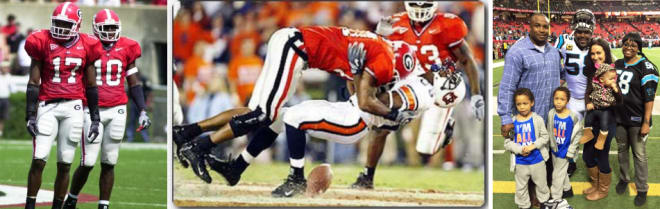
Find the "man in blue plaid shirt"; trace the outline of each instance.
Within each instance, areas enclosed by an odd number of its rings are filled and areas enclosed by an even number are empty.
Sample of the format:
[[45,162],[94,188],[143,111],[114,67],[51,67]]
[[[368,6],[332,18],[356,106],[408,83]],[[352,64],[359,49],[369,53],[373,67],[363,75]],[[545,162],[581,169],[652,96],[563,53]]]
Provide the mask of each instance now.
[[[515,90],[519,88],[527,88],[531,90],[535,98],[535,100],[532,111],[539,115],[546,121],[548,112],[552,106],[552,94],[553,90],[560,86],[560,82],[564,71],[561,65],[561,58],[558,49],[548,43],[549,29],[550,27],[548,18],[544,14],[536,13],[531,16],[530,21],[530,28],[529,35],[515,43],[508,51],[505,57],[505,62],[502,79],[500,83],[498,98],[498,114],[501,118],[501,133],[504,138],[510,138],[509,133],[514,127],[512,118],[516,111],[513,95]],[[537,198],[530,194],[532,205],[535,205]],[[529,191],[533,191],[534,185],[531,181],[528,185]],[[546,163],[546,171],[551,171],[552,164]],[[521,200],[527,198],[517,197]]]
[[519,88],[526,88],[531,89],[536,101],[533,107],[532,111],[546,119],[548,112],[552,106],[552,93],[554,89],[560,86],[560,81],[563,70],[561,66],[560,55],[559,51],[548,42],[549,30],[549,21],[545,15],[537,13],[531,16],[530,27],[530,31],[528,36],[516,42],[509,50],[505,57],[505,63],[502,78],[500,84],[498,98],[498,114],[501,118],[501,135],[508,138],[508,133],[513,127],[513,122],[512,117],[515,113],[515,105],[513,101],[513,95],[515,90]]

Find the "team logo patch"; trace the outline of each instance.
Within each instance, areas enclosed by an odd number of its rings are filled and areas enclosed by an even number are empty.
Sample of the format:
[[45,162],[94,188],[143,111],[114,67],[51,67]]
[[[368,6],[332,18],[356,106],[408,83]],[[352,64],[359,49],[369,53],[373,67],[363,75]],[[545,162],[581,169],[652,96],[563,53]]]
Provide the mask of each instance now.
[[411,72],[413,70],[414,66],[414,59],[411,54],[407,53],[404,56],[403,60],[404,68],[407,70],[405,71]]
[[566,47],[567,50],[572,50],[573,46],[572,44],[568,44]]
[[54,44],[50,44],[50,50],[54,50],[59,47],[57,46],[59,45]]
[[445,94],[442,99],[445,104],[448,105],[454,102],[458,97],[452,92],[448,92],[450,93]]
[[81,105],[75,105],[74,108],[76,110],[80,110],[81,109]]
[[120,114],[124,114],[124,110],[123,109],[119,109],[118,112]]

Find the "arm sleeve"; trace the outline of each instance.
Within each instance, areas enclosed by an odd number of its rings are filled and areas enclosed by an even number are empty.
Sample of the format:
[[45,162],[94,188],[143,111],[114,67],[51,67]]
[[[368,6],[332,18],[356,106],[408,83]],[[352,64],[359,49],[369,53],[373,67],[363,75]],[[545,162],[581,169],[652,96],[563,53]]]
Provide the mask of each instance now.
[[641,80],[641,84],[643,99],[645,103],[647,102],[654,101],[656,89],[658,84],[658,73],[656,68],[652,66],[650,62],[646,62],[646,68],[643,75]]
[[505,58],[505,62],[502,79],[500,83],[499,91],[497,100],[498,102],[498,107],[497,112],[501,119],[501,123],[502,125],[514,123],[511,117],[513,113],[513,94],[517,87],[519,83],[522,70],[522,59],[519,58],[516,51],[509,51]]
[[504,149],[511,152],[515,154],[522,154],[523,147],[519,145],[510,139],[504,139]]
[[450,48],[457,46],[462,42],[464,37],[468,34],[468,29],[465,23],[460,17],[456,16],[457,17],[450,18],[447,25],[446,24],[446,29],[443,31],[447,31],[447,33],[443,33],[442,38],[446,43],[449,49]]
[[544,127],[545,125],[542,118],[538,115],[534,115],[533,118],[535,128],[538,128],[538,133],[536,142],[534,144],[537,149],[541,149],[544,146],[546,146],[549,140],[549,136],[548,132]]
[[570,158],[575,158],[577,151],[579,140],[582,137],[583,133],[582,121],[578,120],[578,116],[575,113],[571,112],[571,117],[575,124],[573,128],[574,135],[573,133],[571,137],[571,142],[568,148],[566,157]]
[[29,35],[27,39],[26,38],[25,46],[24,46],[27,53],[31,58],[36,60],[43,61],[44,57],[43,58],[42,47],[43,47],[42,40],[36,35],[39,33],[34,33],[30,35]]

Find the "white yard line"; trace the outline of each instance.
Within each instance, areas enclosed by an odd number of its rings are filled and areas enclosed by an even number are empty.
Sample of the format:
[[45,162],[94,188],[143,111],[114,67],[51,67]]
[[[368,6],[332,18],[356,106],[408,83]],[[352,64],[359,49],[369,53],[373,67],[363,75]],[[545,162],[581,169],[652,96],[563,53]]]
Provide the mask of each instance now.
[[499,62],[493,63],[492,68],[502,67],[503,66],[505,62],[503,61]]

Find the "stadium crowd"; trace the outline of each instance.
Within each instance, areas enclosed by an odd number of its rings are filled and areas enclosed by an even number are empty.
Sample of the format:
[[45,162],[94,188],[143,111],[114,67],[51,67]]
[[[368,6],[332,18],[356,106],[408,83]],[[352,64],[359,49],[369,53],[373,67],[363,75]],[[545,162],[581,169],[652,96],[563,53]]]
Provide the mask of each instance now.
[[[177,70],[174,74],[174,80],[181,93],[179,100],[184,110],[186,123],[195,122],[234,107],[246,106],[263,64],[266,51],[266,43],[273,32],[284,27],[319,25],[340,26],[363,30],[373,30],[382,17],[405,11],[403,3],[397,2],[216,2],[182,1],[173,23],[173,53]],[[307,70],[304,74],[296,93],[285,106],[290,106],[309,99],[326,99],[330,101],[346,100],[345,83],[342,79],[322,73],[315,74],[314,70]],[[306,145],[311,159],[323,161],[327,154],[327,146],[334,146],[334,154],[332,158],[334,162],[354,162],[358,157],[362,162],[366,157],[366,139],[359,145],[327,144],[324,140],[317,144],[312,141]],[[439,10],[459,15],[471,29],[470,34],[467,38],[477,61],[482,65],[484,60],[482,32],[473,35],[472,30],[483,31],[484,24],[473,25],[471,16],[478,7],[468,3],[455,4],[443,2]],[[405,146],[400,146],[404,137],[397,133],[399,140],[388,140],[381,163],[397,163],[420,164],[419,155],[407,154]],[[283,150],[259,156],[269,161],[273,155],[276,159],[287,160],[287,152]],[[276,149],[286,149],[286,143],[277,139]],[[482,167],[484,162],[480,161],[468,167]],[[460,147],[458,155],[464,155],[469,152]],[[231,146],[235,149],[244,143],[234,143],[223,148]],[[453,167],[455,162],[451,160],[449,167]],[[433,161],[436,165],[442,161]]]

